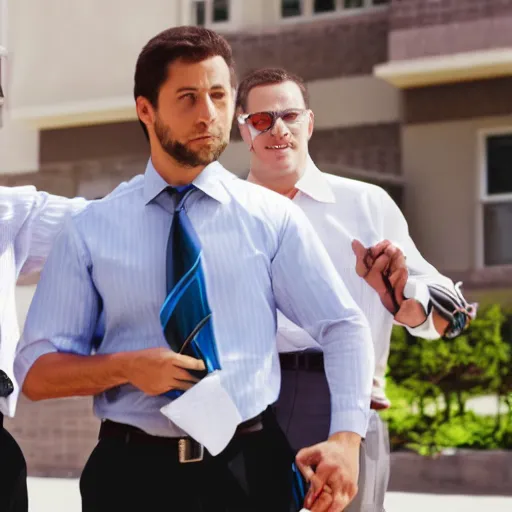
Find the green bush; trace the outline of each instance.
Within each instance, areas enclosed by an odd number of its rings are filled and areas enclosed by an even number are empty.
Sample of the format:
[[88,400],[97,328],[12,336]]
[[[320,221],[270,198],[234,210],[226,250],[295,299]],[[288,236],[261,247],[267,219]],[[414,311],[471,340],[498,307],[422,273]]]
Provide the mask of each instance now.
[[[392,408],[381,413],[388,423],[392,449],[411,449],[423,454],[432,454],[444,448],[494,449],[499,448],[512,449],[512,320],[506,317],[499,306],[493,305],[481,311],[466,333],[454,340],[424,340],[411,336],[405,328],[395,327],[393,331],[387,382],[387,393],[392,402]],[[507,414],[494,417],[483,417],[466,410],[466,399],[482,395],[496,395],[500,403],[506,404]]]

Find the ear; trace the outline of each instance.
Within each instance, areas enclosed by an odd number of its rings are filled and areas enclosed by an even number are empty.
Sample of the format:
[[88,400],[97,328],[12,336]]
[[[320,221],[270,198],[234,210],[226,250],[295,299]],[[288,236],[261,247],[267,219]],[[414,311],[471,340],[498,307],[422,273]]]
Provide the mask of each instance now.
[[308,132],[308,141],[309,141],[313,133],[314,129],[314,115],[313,111],[309,110]]
[[239,130],[243,140],[248,146],[250,149],[252,146],[252,138],[248,128],[246,124],[240,124],[237,119],[239,115],[243,113],[241,109],[239,108],[238,108],[235,113],[235,119],[237,123]]
[[147,98],[140,96],[136,98],[136,108],[137,114],[141,122],[143,122],[146,127],[148,131],[152,128],[156,118],[156,113],[154,108]]

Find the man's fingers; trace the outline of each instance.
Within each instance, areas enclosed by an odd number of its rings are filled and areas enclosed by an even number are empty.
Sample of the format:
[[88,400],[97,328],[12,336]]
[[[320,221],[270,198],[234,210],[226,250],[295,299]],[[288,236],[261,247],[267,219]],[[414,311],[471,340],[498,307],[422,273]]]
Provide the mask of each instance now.
[[196,377],[191,374],[186,370],[180,367],[176,367],[174,368],[173,369],[173,378],[180,381],[195,383],[199,382],[200,379]]
[[183,354],[179,354],[171,352],[170,358],[172,358],[174,365],[188,370],[199,370],[197,371],[205,370],[205,364],[201,359],[197,359]]
[[183,380],[173,379],[173,381],[171,384],[171,388],[173,389],[177,389],[185,391],[188,390],[193,387],[196,383],[197,382],[192,382]]
[[351,501],[350,495],[344,492],[340,492],[333,495],[332,500],[330,506],[327,510],[327,512],[342,512],[348,506]]
[[361,277],[365,277],[369,270],[365,262],[365,257],[367,252],[366,248],[362,245],[360,241],[354,239],[352,242],[352,249],[356,257],[356,271],[357,275]]
[[391,274],[389,277],[390,284],[392,285],[396,297],[399,304],[400,304],[405,300],[404,291],[408,278],[408,272],[406,268],[400,268]]
[[322,492],[315,501],[310,509],[311,512],[327,512],[333,503],[333,496],[330,492],[323,491]]
[[370,248],[371,256],[375,259],[382,253],[387,249],[387,247],[391,245],[391,242],[388,240],[383,240]]

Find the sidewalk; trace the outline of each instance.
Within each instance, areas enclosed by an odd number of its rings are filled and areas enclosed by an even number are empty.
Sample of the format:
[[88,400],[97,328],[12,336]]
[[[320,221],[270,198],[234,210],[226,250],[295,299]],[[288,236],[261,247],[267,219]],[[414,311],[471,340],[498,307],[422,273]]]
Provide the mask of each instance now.
[[[512,512],[512,497],[506,497],[445,496],[441,495],[425,494],[399,493],[391,492],[387,494],[386,508],[387,512],[445,512]],[[78,479],[54,479],[29,477],[29,488],[30,512],[81,512]]]

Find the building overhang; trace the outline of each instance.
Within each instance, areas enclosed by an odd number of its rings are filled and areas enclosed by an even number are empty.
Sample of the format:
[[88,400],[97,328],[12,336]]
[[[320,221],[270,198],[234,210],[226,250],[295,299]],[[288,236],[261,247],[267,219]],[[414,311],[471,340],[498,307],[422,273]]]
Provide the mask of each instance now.
[[137,119],[135,104],[133,97],[120,97],[97,100],[69,103],[23,107],[13,107],[10,114],[12,119],[29,124],[33,128],[40,130],[72,127],[108,123],[113,122],[132,121]]
[[459,53],[451,55],[436,56],[390,62],[374,66],[374,75],[401,89],[430,86],[456,82],[480,80],[506,76],[512,76],[512,48]]

